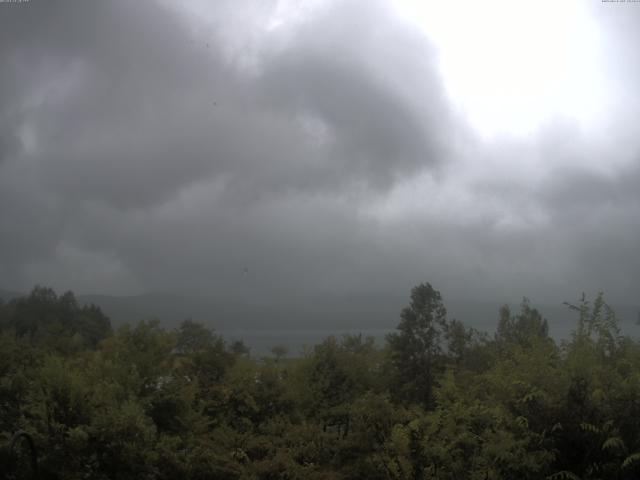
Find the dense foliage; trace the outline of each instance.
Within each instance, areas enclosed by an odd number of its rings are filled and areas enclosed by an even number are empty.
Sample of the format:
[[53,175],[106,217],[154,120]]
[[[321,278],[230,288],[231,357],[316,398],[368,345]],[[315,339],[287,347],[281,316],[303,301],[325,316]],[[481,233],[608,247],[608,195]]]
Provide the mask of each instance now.
[[600,294],[591,304],[584,297],[566,311],[576,316],[576,328],[571,341],[558,344],[548,336],[547,323],[525,298],[518,313],[502,307],[493,339],[448,318],[440,293],[427,283],[413,289],[409,306],[402,310],[398,328],[381,348],[363,336],[330,337],[297,358],[289,358],[286,347],[274,345],[272,358],[253,359],[241,343],[230,344],[203,325],[187,320],[176,330],[166,331],[154,320],[112,330],[108,320],[97,307],[79,306],[71,292],[58,297],[51,289],[37,288],[27,297],[0,304],[0,453],[0,469],[4,465],[10,433],[21,428],[33,436],[40,452],[41,477],[68,479],[454,479],[640,479],[640,344],[620,336],[614,314]]

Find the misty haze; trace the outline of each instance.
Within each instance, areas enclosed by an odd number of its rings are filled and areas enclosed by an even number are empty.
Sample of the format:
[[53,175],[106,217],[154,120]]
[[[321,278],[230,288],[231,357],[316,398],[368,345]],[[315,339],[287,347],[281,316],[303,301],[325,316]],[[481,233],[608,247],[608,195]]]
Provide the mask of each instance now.
[[125,479],[637,479],[640,473],[640,2],[599,0],[214,0],[168,1],[0,0],[0,478]]

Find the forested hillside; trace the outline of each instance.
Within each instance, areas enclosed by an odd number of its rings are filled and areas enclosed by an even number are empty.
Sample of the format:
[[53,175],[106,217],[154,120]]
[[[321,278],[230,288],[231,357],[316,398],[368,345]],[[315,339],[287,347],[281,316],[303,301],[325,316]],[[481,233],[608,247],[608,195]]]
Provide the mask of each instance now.
[[[186,320],[177,329],[165,329],[152,320],[112,330],[109,319],[96,307],[81,306],[70,292],[60,296],[46,288],[35,288],[30,295],[0,304],[0,465],[8,473],[8,446],[12,433],[21,428],[32,436],[39,452],[40,477],[67,479],[497,479],[634,479],[640,477],[640,343],[620,335],[615,315],[602,296],[567,305],[567,316],[576,320],[571,341],[558,343],[549,336],[547,322],[525,298],[518,312],[505,307],[496,313],[496,335],[488,336],[449,318],[441,294],[427,283],[413,288],[408,306],[401,311],[397,328],[381,347],[361,335],[330,337],[301,355],[291,356],[284,346],[274,346],[271,357],[255,359],[241,342],[229,342],[201,324]],[[30,466],[18,462],[14,471],[24,475]]]

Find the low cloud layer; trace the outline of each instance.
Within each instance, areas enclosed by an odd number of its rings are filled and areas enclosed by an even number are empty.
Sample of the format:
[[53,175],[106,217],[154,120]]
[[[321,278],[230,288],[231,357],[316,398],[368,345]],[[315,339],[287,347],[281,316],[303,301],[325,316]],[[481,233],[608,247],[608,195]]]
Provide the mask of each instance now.
[[612,86],[609,109],[594,130],[586,130],[570,120],[558,118],[526,137],[482,139],[450,101],[439,70],[439,53],[424,33],[398,15],[393,3],[382,1],[309,2],[306,9],[296,2],[217,2],[183,8],[160,2],[32,2],[0,6],[0,288],[25,291],[37,282],[83,293],[129,294],[162,291],[285,304],[290,299],[383,292],[402,294],[419,281],[430,281],[448,297],[513,301],[524,295],[549,303],[574,298],[582,291],[602,290],[616,302],[639,303],[640,261],[636,252],[640,243],[640,56],[636,50],[640,10],[592,7],[612,57],[607,70]]

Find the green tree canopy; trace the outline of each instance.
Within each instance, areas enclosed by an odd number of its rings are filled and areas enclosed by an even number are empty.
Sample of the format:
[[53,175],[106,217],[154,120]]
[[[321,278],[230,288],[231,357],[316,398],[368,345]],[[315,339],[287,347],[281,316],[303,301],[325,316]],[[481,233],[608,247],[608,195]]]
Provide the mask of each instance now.
[[390,358],[395,374],[395,390],[405,401],[417,401],[429,407],[433,405],[433,390],[438,372],[443,368],[443,355],[442,342],[447,326],[446,311],[440,292],[435,289],[427,282],[412,288],[410,304],[402,310],[400,323],[397,327],[398,332],[389,334],[387,338],[390,352]]

